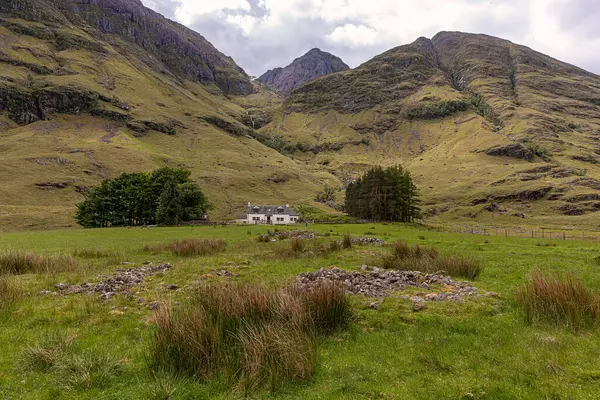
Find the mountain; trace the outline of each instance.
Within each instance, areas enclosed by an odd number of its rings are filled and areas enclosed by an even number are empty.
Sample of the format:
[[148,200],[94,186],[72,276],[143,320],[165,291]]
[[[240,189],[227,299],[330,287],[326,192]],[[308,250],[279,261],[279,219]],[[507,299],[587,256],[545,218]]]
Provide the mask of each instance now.
[[87,188],[122,172],[147,171],[166,165],[188,167],[215,205],[214,218],[229,216],[245,206],[248,201],[284,203],[311,199],[323,183],[336,181],[329,174],[308,170],[288,157],[263,144],[266,139],[253,129],[266,124],[271,118],[270,105],[281,104],[276,95],[259,91],[235,62],[221,53],[200,35],[153,12],[134,0],[12,0],[0,2],[0,165],[0,230],[41,229],[74,226],[74,208]]
[[[390,50],[357,67],[321,76],[296,87],[284,98],[249,79],[242,69],[197,33],[164,18],[135,0],[13,0],[0,3],[0,230],[45,229],[74,226],[75,205],[89,187],[123,172],[148,171],[167,164],[189,168],[215,206],[212,218],[230,218],[248,203],[310,203],[331,211],[312,200],[325,185],[341,188],[373,165],[403,165],[412,171],[423,200],[423,209],[429,222],[498,224],[527,226],[597,228],[594,216],[600,206],[600,77],[509,41],[483,35],[447,31]],[[322,55],[315,49],[309,57],[287,71],[329,71],[301,66]]]
[[266,85],[285,96],[290,94],[290,92],[305,83],[322,76],[337,72],[348,70],[350,68],[340,58],[316,48],[314,48],[302,56],[296,59],[289,65],[283,68],[279,67],[268,71],[257,79],[258,81]]
[[400,163],[412,170],[421,189],[426,214],[434,220],[466,220],[492,223],[573,225],[589,223],[589,215],[600,209],[600,77],[517,44],[491,36],[454,32],[441,32],[431,39],[419,38],[413,43],[389,50],[355,69],[324,76],[295,89],[276,113],[273,122],[262,130],[269,135],[287,140],[291,145],[301,143],[303,148],[318,148],[322,151],[305,155],[303,160],[314,167],[323,166],[342,181],[348,181],[374,164],[391,165]]

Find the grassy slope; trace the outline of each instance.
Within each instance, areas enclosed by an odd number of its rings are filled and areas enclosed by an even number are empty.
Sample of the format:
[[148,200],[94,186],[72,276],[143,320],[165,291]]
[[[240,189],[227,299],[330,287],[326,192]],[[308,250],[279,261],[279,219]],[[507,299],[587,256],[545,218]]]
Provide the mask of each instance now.
[[[445,252],[454,252],[478,257],[486,268],[475,284],[482,291],[496,291],[500,297],[468,300],[464,303],[433,302],[421,313],[412,313],[410,302],[396,298],[385,299],[379,310],[369,310],[370,299],[354,298],[353,302],[358,318],[349,331],[324,340],[320,347],[318,373],[310,383],[287,388],[275,397],[263,392],[254,398],[336,398],[445,399],[470,398],[483,399],[596,398],[599,389],[597,356],[600,351],[600,337],[596,329],[576,334],[554,328],[526,326],[511,304],[514,289],[526,279],[531,269],[538,267],[545,271],[570,271],[592,288],[600,291],[600,279],[592,262],[600,249],[597,242],[557,241],[456,235],[422,230],[400,225],[345,225],[341,226],[315,226],[314,230],[339,235],[344,233],[376,235],[389,241],[400,238],[410,243],[425,243]],[[264,227],[123,229],[2,234],[0,249],[29,249],[41,253],[70,253],[77,249],[102,249],[126,254],[124,259],[139,263],[147,260],[172,262],[175,266],[163,276],[157,275],[147,280],[133,297],[118,296],[110,302],[99,302],[95,296],[36,296],[39,290],[52,288],[56,282],[81,283],[118,268],[116,260],[81,260],[86,267],[77,273],[52,276],[25,275],[18,278],[29,296],[0,313],[0,335],[11,339],[0,341],[0,385],[5,396],[25,398],[80,398],[133,399],[150,398],[160,385],[147,371],[144,359],[152,315],[147,305],[156,298],[175,300],[192,288],[196,280],[216,279],[205,275],[216,269],[227,268],[239,276],[234,279],[282,284],[302,272],[332,266],[351,270],[372,261],[372,255],[380,251],[377,247],[360,246],[323,258],[281,260],[273,257],[271,251],[276,244],[256,243],[256,235],[265,231]],[[108,354],[124,362],[122,374],[86,391],[69,390],[52,374],[31,373],[18,370],[18,360],[25,346],[34,345],[52,332],[73,335],[78,351],[95,355]],[[177,258],[168,254],[152,255],[140,252],[144,244],[161,243],[188,237],[224,238],[229,243],[227,253],[205,258]],[[163,386],[171,384],[177,388],[173,398],[238,398],[237,394],[217,383],[197,384],[166,377],[158,377]],[[166,290],[163,285],[177,283],[184,290],[175,294]],[[136,302],[140,296],[146,300],[142,306]]]
[[[169,75],[159,74],[134,57],[125,58],[105,42],[98,42],[106,48],[106,54],[79,49],[56,50],[52,42],[14,33],[0,26],[0,41],[7,57],[54,68],[58,59],[74,73],[66,76],[32,74],[24,67],[2,64],[1,78],[33,86],[74,84],[129,104],[132,119],[158,122],[177,121],[181,124],[175,137],[152,131],[139,139],[124,124],[85,115],[54,115],[50,120],[19,127],[4,116],[0,121],[5,127],[0,133],[2,160],[0,164],[0,198],[3,205],[0,215],[0,229],[7,230],[73,226],[74,204],[82,198],[74,186],[86,187],[125,171],[149,170],[165,164],[185,166],[193,170],[193,177],[198,180],[216,206],[215,217],[229,217],[244,206],[248,200],[259,202],[287,202],[311,199],[327,174],[308,173],[297,163],[249,138],[232,136],[199,120],[200,116],[214,114],[227,118],[244,114],[243,109],[222,96],[216,88],[188,81],[182,82]],[[40,190],[35,183],[69,183],[66,189]],[[94,41],[90,36],[71,26],[68,31]],[[38,24],[15,19],[10,21],[27,26]]]
[[[304,86],[294,92],[264,131],[309,144],[332,143],[344,144],[343,150],[301,155],[307,162],[317,167],[325,163],[328,169],[342,180],[347,180],[374,164],[392,165],[398,163],[407,166],[415,175],[428,209],[443,210],[447,207],[449,211],[432,215],[433,220],[460,221],[473,219],[477,222],[553,226],[585,224],[588,228],[597,228],[589,217],[563,215],[559,207],[573,204],[565,200],[581,194],[598,194],[600,170],[593,160],[597,158],[600,107],[592,102],[600,97],[600,80],[597,76],[515,44],[488,36],[453,33],[443,33],[434,38],[435,53],[425,39],[386,52],[354,70],[323,77]],[[479,115],[473,110],[429,120],[408,120],[406,111],[425,104],[461,99],[469,90],[481,94],[504,127],[495,129],[489,118]],[[482,211],[483,206],[472,206],[471,201],[488,197],[498,198],[549,186],[553,187],[551,194],[563,195],[559,200],[520,201],[498,200],[506,210],[494,213]],[[484,151],[495,146],[517,143],[547,151],[550,158],[547,162],[537,156],[531,161],[516,158],[487,156]],[[587,214],[595,212],[597,203],[584,201],[574,205]],[[543,173],[526,172],[538,167],[550,169]],[[573,160],[573,156],[590,157],[591,162]],[[511,86],[509,76],[512,70],[515,84]],[[458,82],[452,86],[452,74]]]

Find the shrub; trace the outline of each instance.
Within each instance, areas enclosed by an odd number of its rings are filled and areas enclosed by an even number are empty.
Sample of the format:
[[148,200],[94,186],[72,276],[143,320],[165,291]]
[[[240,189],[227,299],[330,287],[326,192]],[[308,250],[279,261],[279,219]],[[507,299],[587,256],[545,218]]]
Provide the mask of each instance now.
[[517,289],[515,296],[516,304],[522,313],[527,323],[549,323],[555,326],[563,326],[576,330],[586,326],[595,325],[600,317],[600,296],[588,289],[579,281],[569,274],[562,276],[558,274],[547,275],[539,270],[532,271],[530,280]]
[[7,277],[0,276],[0,311],[9,305],[13,303],[19,299],[23,294],[21,287],[17,285],[17,284],[14,280]]
[[11,274],[42,273],[55,273],[75,270],[78,266],[77,261],[72,257],[64,255],[37,255],[28,251],[8,251],[0,254],[0,273]]
[[226,243],[224,240],[216,239],[183,239],[185,240],[176,241],[168,245],[156,244],[148,245],[144,246],[143,251],[147,252],[156,253],[164,251],[171,251],[173,255],[186,257],[211,255],[225,251]]
[[271,289],[261,285],[224,284],[203,286],[186,302],[175,306],[159,308],[156,315],[154,335],[150,350],[150,367],[155,370],[187,375],[198,379],[225,378],[238,387],[246,391],[261,387],[270,387],[273,391],[286,382],[300,381],[308,378],[315,372],[317,335],[329,332],[334,329],[347,326],[350,316],[350,309],[342,287],[328,282],[308,290],[295,286],[279,290]]
[[394,244],[391,253],[383,254],[380,258],[380,266],[385,269],[408,270],[419,271],[427,273],[434,273],[441,272],[454,277],[464,277],[470,279],[474,279],[479,276],[483,268],[481,264],[475,260],[470,258],[456,255],[440,255],[436,249],[417,245],[413,247],[403,242],[399,241]]

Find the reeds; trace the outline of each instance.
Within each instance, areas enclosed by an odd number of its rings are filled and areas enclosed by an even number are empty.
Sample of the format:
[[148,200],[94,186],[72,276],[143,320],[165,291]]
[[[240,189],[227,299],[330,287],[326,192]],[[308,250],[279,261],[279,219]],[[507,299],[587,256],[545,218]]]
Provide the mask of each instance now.
[[78,268],[78,262],[73,258],[66,255],[38,255],[28,251],[16,250],[0,253],[0,274],[12,274],[17,275],[21,274],[34,273],[44,274],[73,271]]
[[215,254],[225,251],[227,243],[223,240],[219,239],[183,239],[166,245],[162,244],[146,245],[143,249],[144,252],[157,253],[165,251],[170,251],[173,255],[185,257],[204,256]]
[[483,268],[481,264],[472,258],[458,255],[440,255],[436,249],[417,245],[411,246],[398,240],[393,246],[392,251],[380,256],[379,263],[381,267],[387,269],[420,271],[427,273],[435,273],[440,272],[455,277],[464,277],[470,279],[474,279],[479,276]]
[[588,326],[592,326],[598,323],[600,316],[600,296],[587,288],[570,274],[563,276],[556,274],[545,274],[539,270],[532,271],[530,280],[517,289],[515,296],[516,305],[520,309],[527,323],[548,323],[555,326],[563,326],[575,330]]
[[342,287],[338,288],[335,284],[325,284],[307,291],[296,287],[277,290],[259,285],[225,284],[202,286],[189,302],[175,306],[161,308],[157,311],[154,337],[150,348],[151,366],[154,370],[183,374],[202,380],[225,377],[240,389],[246,391],[265,386],[274,391],[285,383],[305,380],[313,375],[316,365],[317,336],[345,326],[349,323],[350,309]]

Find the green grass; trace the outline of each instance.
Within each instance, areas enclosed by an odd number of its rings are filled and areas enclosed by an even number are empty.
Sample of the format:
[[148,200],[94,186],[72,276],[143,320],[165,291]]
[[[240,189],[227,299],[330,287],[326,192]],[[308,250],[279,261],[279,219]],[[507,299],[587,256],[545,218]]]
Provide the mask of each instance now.
[[[514,303],[515,291],[529,280],[534,268],[550,274],[569,272],[591,290],[600,291],[600,278],[594,258],[600,254],[600,243],[452,234],[399,224],[320,225],[308,228],[332,237],[315,240],[323,244],[340,239],[347,233],[355,237],[371,231],[390,244],[397,240],[434,248],[441,254],[457,254],[478,259],[485,268],[474,283],[481,293],[493,291],[498,295],[468,299],[464,302],[428,302],[425,311],[412,312],[412,302],[395,296],[384,299],[377,310],[369,308],[374,299],[349,297],[355,317],[347,330],[318,338],[317,365],[310,380],[283,385],[273,394],[266,388],[252,392],[251,398],[363,399],[369,398],[414,399],[527,399],[556,398],[595,399],[600,388],[600,371],[597,360],[600,349],[600,334],[595,328],[577,331],[543,324],[528,324]],[[388,251],[384,246],[356,245],[309,257],[273,258],[273,249],[281,243],[259,243],[255,238],[266,233],[267,227],[202,227],[77,230],[0,234],[0,250],[28,250],[40,255],[69,254],[87,249],[127,255],[128,262],[171,262],[173,269],[150,277],[129,295],[119,295],[105,302],[94,295],[36,295],[40,290],[52,290],[55,283],[95,282],[98,275],[109,274],[122,266],[84,257],[75,257],[85,267],[74,273],[28,274],[8,277],[24,291],[8,306],[0,310],[0,387],[5,398],[105,399],[188,398],[239,398],[241,394],[222,381],[192,379],[163,371],[152,373],[147,366],[155,314],[149,307],[155,300],[165,304],[184,303],[199,282],[219,284],[225,281],[283,286],[291,283],[297,274],[333,266],[354,271],[364,264],[373,265],[381,253]],[[226,240],[226,252],[196,257],[177,256],[169,253],[149,254],[141,250],[146,245],[170,243],[188,238]],[[47,362],[44,368],[24,368],[24,356],[32,349],[52,350],[58,348],[49,359],[62,360]],[[68,346],[56,345],[55,337],[73,338]],[[226,268],[235,276],[221,279],[215,272]],[[182,289],[175,292],[165,288],[174,283]]]

